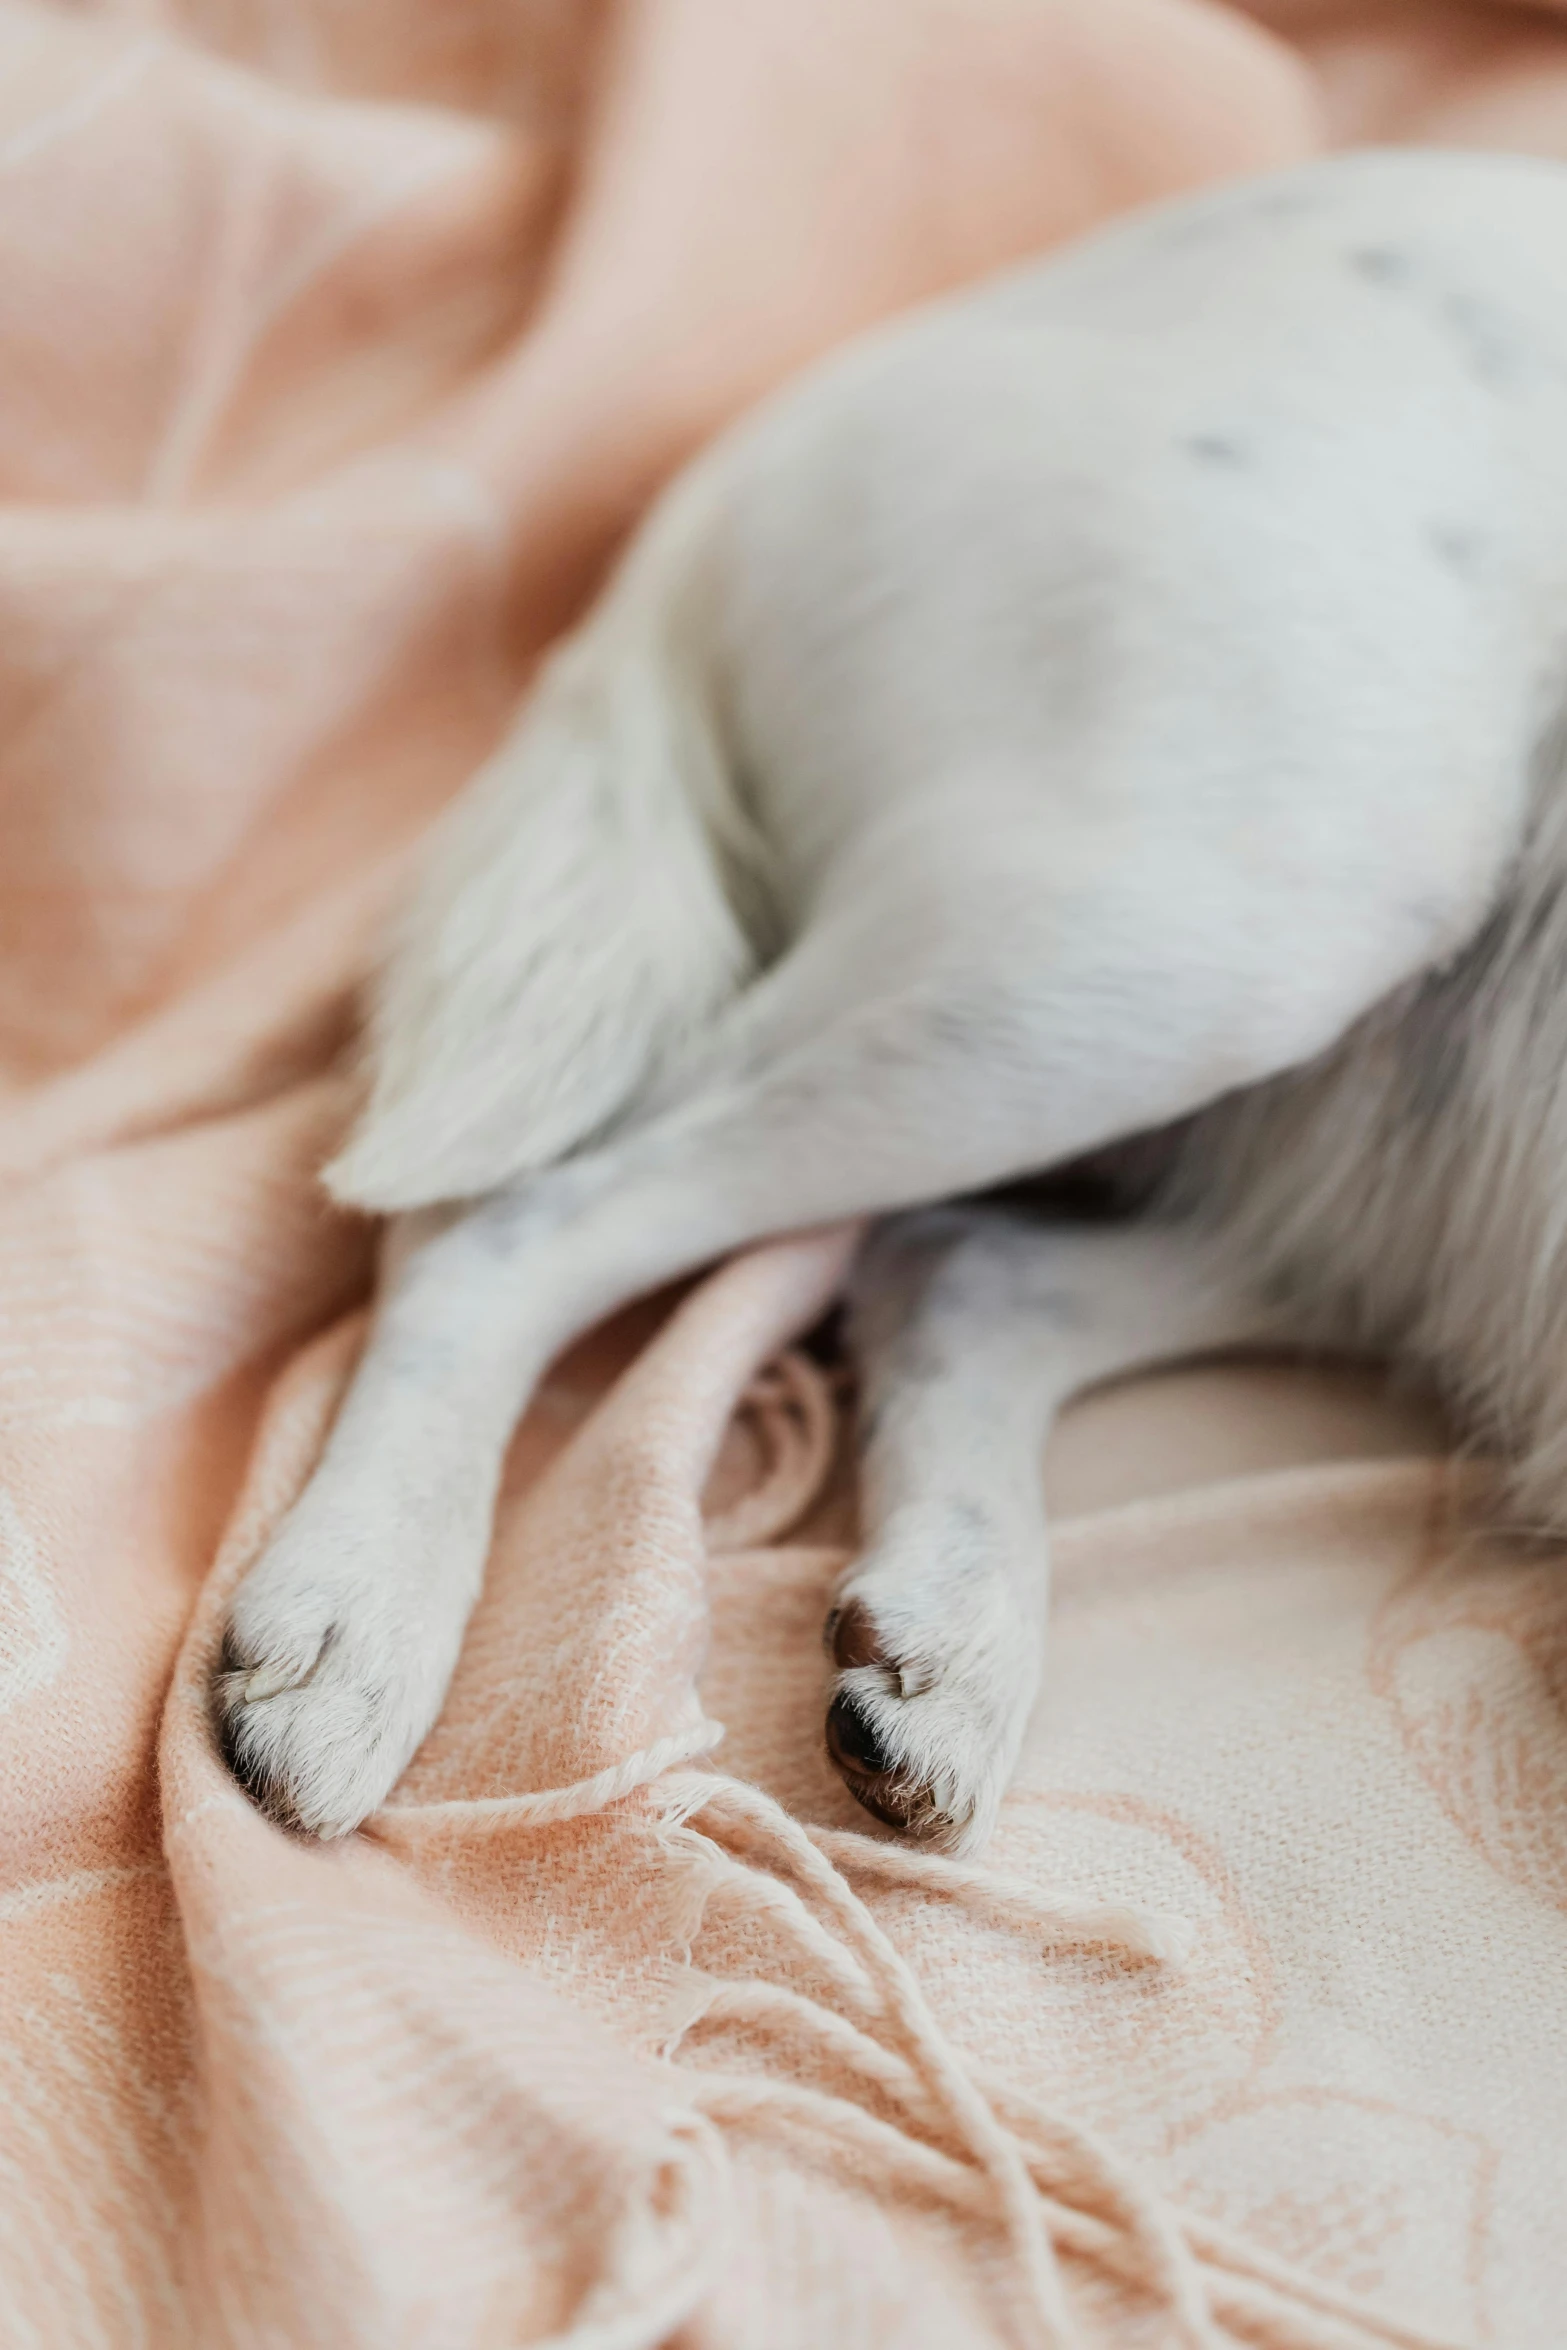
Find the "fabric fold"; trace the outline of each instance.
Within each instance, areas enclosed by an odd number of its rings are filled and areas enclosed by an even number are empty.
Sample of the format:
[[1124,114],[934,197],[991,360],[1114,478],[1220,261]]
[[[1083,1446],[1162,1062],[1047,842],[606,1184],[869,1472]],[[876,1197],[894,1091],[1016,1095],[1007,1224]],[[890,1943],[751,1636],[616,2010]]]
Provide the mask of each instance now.
[[1136,1383],[1083,1404],[1051,1450],[1055,1595],[1044,1697],[992,1850],[965,1869],[902,1851],[859,1814],[825,1758],[821,1620],[855,1534],[848,1392],[795,1345],[831,1296],[847,1237],[788,1240],[589,1335],[549,1372],[514,1446],[488,1583],[444,1717],[378,1821],[332,1850],[290,1839],[247,1806],[214,1753],[204,1692],[223,1596],[310,1470],[359,1345],[374,1236],[315,1185],[351,1108],[357,995],[425,828],[501,737],[537,663],[671,471],[730,418],[857,329],[1056,243],[1133,204],[1353,140],[1438,134],[1567,153],[1567,33],[1559,9],[1099,0],[186,0],[0,4],[0,1947],[0,2334],[77,2350],[386,2350],[811,2350],[822,2342],[1363,2350],[1369,2343],[1553,2350],[1558,2337],[1567,1877],[1557,1569],[1474,1536],[1430,1420],[1348,1375],[1251,1365]]

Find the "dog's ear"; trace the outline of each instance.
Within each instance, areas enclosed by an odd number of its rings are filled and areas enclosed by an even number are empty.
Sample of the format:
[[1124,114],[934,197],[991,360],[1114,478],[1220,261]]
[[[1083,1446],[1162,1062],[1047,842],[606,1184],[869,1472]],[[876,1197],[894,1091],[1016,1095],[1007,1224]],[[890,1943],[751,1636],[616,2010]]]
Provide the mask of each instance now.
[[344,1151],[324,1173],[328,1189],[344,1203],[383,1213],[476,1194],[561,1157],[603,1130],[698,1036],[754,969],[753,951],[732,903],[710,814],[729,794],[704,695],[660,629],[619,627],[612,611],[552,661],[518,727],[446,817],[388,960],[371,1010],[369,1106]]

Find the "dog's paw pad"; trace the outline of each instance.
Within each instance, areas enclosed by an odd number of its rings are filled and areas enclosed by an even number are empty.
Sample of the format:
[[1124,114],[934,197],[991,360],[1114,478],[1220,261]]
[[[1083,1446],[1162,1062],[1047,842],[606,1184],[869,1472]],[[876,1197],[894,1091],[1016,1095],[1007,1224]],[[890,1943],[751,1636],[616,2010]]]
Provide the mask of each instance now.
[[953,1826],[940,1815],[932,1790],[898,1754],[861,1693],[840,1688],[828,1707],[825,1736],[828,1752],[844,1783],[861,1807],[885,1824],[919,1840],[946,1843]]
[[855,1800],[878,1820],[919,1841],[949,1851],[971,1849],[983,1839],[993,1819],[1007,1758],[1005,1716],[984,1691],[944,1672],[927,1651],[885,1630],[863,1600],[852,1596],[828,1617],[825,1640],[837,1673],[826,1712],[825,1737],[828,1756]]

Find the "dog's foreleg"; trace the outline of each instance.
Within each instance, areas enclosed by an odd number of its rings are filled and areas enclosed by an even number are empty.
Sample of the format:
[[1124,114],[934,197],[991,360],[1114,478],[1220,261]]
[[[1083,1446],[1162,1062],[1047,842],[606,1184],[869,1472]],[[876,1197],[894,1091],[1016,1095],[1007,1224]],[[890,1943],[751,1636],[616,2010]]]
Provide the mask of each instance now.
[[878,1817],[950,1850],[978,1848],[990,1833],[1038,1689],[1048,1578],[1040,1454],[1051,1419],[1072,1393],[1129,1368],[1257,1339],[1270,1326],[1215,1244],[1179,1227],[1063,1225],[977,1206],[893,1218],[871,1236],[852,1281],[850,1335],[862,1378],[864,1551],[841,1586],[826,1632],[838,1673],[826,1721],[829,1748],[852,1793]]
[[498,1478],[533,1356],[517,1311],[533,1303],[509,1279],[523,1233],[514,1208],[488,1202],[458,1213],[429,1211],[396,1219],[384,1236],[376,1308],[365,1349],[312,1478],[234,1597],[213,1697],[224,1751],[239,1780],[281,1821],[324,1835],[344,1833],[377,1806],[436,1717],[481,1578]]
[[[914,1206],[1021,1174],[1189,1110],[1224,1075],[1266,1067],[1284,1052],[1255,998],[1256,924],[1207,919],[1204,970],[1180,980],[1190,910],[1167,892],[1051,885],[1041,875],[1002,924],[981,878],[951,905],[923,960],[895,897],[820,923],[716,1023],[688,1091],[601,1144],[460,1211],[421,1211],[395,1226],[370,1342],[315,1476],[234,1598],[217,1706],[225,1746],[237,1774],[274,1813],[324,1835],[347,1832],[383,1800],[435,1719],[482,1576],[493,1503],[511,1431],[540,1373],[562,1345],[630,1298],[766,1235]],[[1246,913],[1239,887],[1224,902]]]
[[[214,1699],[221,1738],[234,1772],[273,1816],[321,1835],[345,1834],[381,1802],[436,1719],[483,1575],[493,1506],[511,1433],[541,1372],[564,1344],[627,1300],[764,1234],[836,1221],[882,1205],[890,1169],[855,1140],[815,1048],[763,1076],[719,1087],[604,1146],[463,1209],[418,1211],[390,1226],[371,1336],[314,1475],[233,1599]],[[949,1171],[915,1162],[904,1174],[918,1189],[945,1189]]]

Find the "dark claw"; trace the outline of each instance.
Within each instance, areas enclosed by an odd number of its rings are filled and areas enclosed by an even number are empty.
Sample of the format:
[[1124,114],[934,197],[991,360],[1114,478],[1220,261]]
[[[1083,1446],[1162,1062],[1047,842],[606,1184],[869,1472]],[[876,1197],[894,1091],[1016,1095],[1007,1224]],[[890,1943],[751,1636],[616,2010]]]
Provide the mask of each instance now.
[[829,1653],[840,1670],[849,1670],[864,1666],[881,1666],[887,1663],[886,1653],[867,1610],[859,1600],[851,1600],[830,1613],[823,1629]]
[[212,1727],[224,1762],[233,1778],[258,1802],[262,1800],[262,1790],[253,1780],[253,1764],[241,1750],[238,1740],[239,1709],[226,1703],[228,1690],[250,1670],[250,1661],[241,1651],[232,1626],[227,1626],[223,1634],[217,1669],[210,1687]]
[[[241,1709],[224,1705],[219,1694],[213,1708],[214,1728],[222,1758],[232,1777],[263,1813],[281,1825],[290,1825],[286,1807],[267,1777],[258,1757],[244,1748],[240,1736]],[[226,1668],[243,1672],[244,1666]]]
[[222,1638],[217,1670],[219,1678],[249,1671],[251,1660],[241,1651],[233,1625],[225,1626]]
[[[242,1705],[228,1702],[229,1693],[253,1671],[256,1660],[242,1651],[232,1625],[224,1630],[216,1673],[210,1686],[210,1717],[219,1752],[231,1776],[263,1815],[282,1828],[296,1832],[301,1827],[284,1786],[270,1777],[261,1758],[241,1742]],[[335,1636],[336,1626],[330,1627],[322,1646],[323,1655]]]

